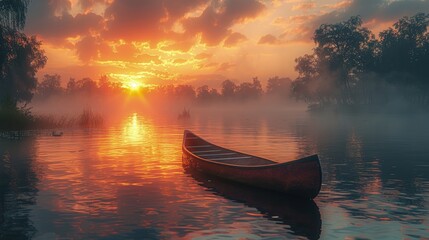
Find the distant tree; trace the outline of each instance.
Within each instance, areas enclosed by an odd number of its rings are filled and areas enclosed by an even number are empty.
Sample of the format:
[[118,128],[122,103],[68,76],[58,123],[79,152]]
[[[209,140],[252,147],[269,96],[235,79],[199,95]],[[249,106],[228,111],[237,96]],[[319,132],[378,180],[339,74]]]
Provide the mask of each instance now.
[[110,82],[108,77],[105,75],[103,75],[103,77],[102,75],[98,81],[98,85],[101,91],[102,89],[102,91],[109,90],[111,87],[111,82]]
[[83,79],[76,81],[76,90],[82,93],[88,94],[92,94],[96,92],[98,88],[97,83],[93,80],[90,78],[83,78]]
[[286,98],[290,96],[291,86],[291,82],[292,82],[290,78],[280,78],[277,76],[268,79],[266,90],[266,94],[270,96],[278,96]]
[[196,92],[197,100],[201,102],[208,102],[210,99],[209,87],[207,85],[203,85],[205,86],[198,87]]
[[230,80],[226,80],[222,82],[222,85],[221,94],[224,99],[230,99],[234,98],[237,87],[235,83]]
[[216,101],[218,98],[219,100],[220,95],[216,89],[208,89],[210,88],[206,85],[197,88],[196,95],[197,101],[201,103],[206,103]]
[[24,34],[10,28],[2,28],[0,30],[0,103],[15,107],[18,102],[29,102],[32,97],[37,84],[36,73],[40,69],[46,64],[47,59],[40,47],[41,43],[34,37],[28,37]]
[[63,92],[63,88],[61,86],[61,76],[56,74],[54,75],[45,74],[41,83],[38,84],[37,91],[38,95],[43,98],[49,97],[54,95],[58,95],[62,93]]
[[110,80],[107,75],[102,75],[98,81],[98,83],[99,91],[104,94],[111,94],[115,92],[118,93],[122,91],[122,84],[115,82],[110,81]]
[[213,88],[209,90],[210,97],[212,100],[216,100],[220,99],[221,95],[220,94],[217,90],[218,89]]
[[325,84],[328,87],[333,84],[327,84],[317,78],[319,77],[318,60],[315,54],[309,55],[307,54],[294,60],[296,63],[295,69],[298,73],[298,77],[292,84],[292,90],[293,94],[297,99],[302,100],[308,103],[315,102],[320,102],[321,98],[321,85]]
[[191,100],[195,99],[196,95],[194,88],[190,85],[177,85],[175,88],[175,93],[174,93],[176,97],[182,100]]
[[77,88],[76,85],[76,80],[74,78],[70,78],[68,82],[66,87],[66,91],[67,93],[71,93],[75,92]]
[[236,91],[236,94],[240,99],[244,100],[255,99],[259,98],[262,94],[263,93],[261,84],[257,77],[256,77],[254,78],[253,78],[252,82],[244,82],[239,85]]

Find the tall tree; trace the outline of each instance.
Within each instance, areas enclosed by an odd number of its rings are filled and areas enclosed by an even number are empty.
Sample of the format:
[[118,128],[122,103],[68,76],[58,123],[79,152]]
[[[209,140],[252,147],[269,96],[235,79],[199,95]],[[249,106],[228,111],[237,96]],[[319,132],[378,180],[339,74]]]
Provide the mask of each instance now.
[[25,24],[27,8],[30,1],[31,0],[0,0],[0,25],[4,27],[9,27],[15,29],[23,29],[23,28]]
[[0,0],[0,101],[1,105],[15,107],[18,102],[27,102],[31,100],[33,92],[37,84],[37,80],[35,76],[38,70],[44,66],[47,60],[43,51],[40,47],[41,43],[34,37],[28,37],[24,34],[18,31],[24,27],[25,23],[27,8],[30,0]]
[[[314,32],[314,39],[316,46],[312,55],[306,55],[295,60],[297,64],[295,68],[299,74],[297,81],[293,84],[294,92],[307,100],[320,103],[333,101],[339,104],[353,104],[356,100],[354,91],[354,86],[361,80],[360,76],[374,61],[374,49],[376,45],[376,41],[374,35],[366,28],[362,26],[362,21],[360,17],[356,16],[346,21],[334,24],[323,24]],[[304,96],[301,94],[309,94],[312,96]]]
[[30,102],[37,84],[36,73],[40,69],[46,64],[47,59],[40,47],[41,43],[34,37],[28,37],[24,34],[10,28],[2,28],[0,31],[0,103],[15,107],[18,102]]

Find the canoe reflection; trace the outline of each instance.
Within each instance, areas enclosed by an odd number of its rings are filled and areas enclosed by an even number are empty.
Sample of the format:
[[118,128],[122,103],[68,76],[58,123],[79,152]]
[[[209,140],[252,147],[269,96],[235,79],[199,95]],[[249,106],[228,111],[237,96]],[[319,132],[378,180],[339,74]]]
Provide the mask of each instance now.
[[242,203],[247,206],[255,208],[267,218],[275,221],[279,221],[289,226],[294,235],[302,236],[311,239],[319,239],[321,232],[321,215],[318,207],[313,200],[293,199],[283,194],[256,188],[232,182],[186,168],[185,172],[197,181],[199,185],[205,187],[208,191],[233,201]]

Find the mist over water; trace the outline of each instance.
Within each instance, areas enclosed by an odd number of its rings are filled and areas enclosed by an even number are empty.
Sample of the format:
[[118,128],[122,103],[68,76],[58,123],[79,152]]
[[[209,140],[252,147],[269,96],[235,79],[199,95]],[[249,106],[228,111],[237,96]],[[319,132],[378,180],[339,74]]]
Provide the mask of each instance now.
[[[362,238],[389,239],[399,238],[418,239],[428,235],[429,223],[428,215],[429,179],[427,162],[429,129],[424,126],[429,116],[421,115],[374,114],[370,115],[344,114],[312,114],[298,109],[270,110],[262,107],[252,111],[232,107],[209,111],[192,106],[190,119],[177,120],[181,108],[164,110],[173,113],[151,115],[137,112],[118,116],[116,121],[109,121],[104,127],[93,129],[64,129],[63,137],[52,137],[47,134],[16,141],[0,140],[0,175],[1,237],[46,239],[55,238],[82,238],[103,239],[107,238],[186,239],[205,237],[262,239],[267,238],[290,238],[329,239]],[[181,164],[181,142],[184,129],[189,129],[214,143],[225,147],[282,162],[317,153],[321,159],[323,174],[322,191],[315,201],[301,205],[289,199],[185,172]]]

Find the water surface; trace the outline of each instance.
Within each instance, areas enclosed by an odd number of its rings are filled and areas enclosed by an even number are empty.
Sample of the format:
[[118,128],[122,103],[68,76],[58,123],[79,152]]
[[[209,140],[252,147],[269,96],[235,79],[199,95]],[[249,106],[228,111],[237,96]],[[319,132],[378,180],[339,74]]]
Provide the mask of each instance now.
[[[134,113],[101,129],[86,130],[65,128],[63,137],[53,137],[46,133],[20,140],[0,140],[0,239],[229,239],[420,239],[429,236],[429,130],[426,116],[371,115],[367,116],[340,115],[332,116],[311,115],[300,112],[281,112],[269,114],[209,114],[196,111],[189,120],[180,121],[175,118],[163,118]],[[184,128],[191,130],[212,142],[233,149],[283,162],[317,153],[322,161],[323,175],[322,192],[313,202],[298,201],[276,194],[257,190],[184,171],[181,164],[181,140]]]

